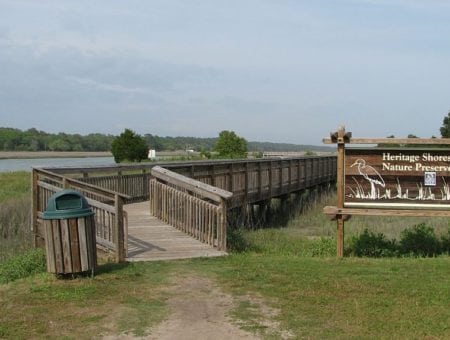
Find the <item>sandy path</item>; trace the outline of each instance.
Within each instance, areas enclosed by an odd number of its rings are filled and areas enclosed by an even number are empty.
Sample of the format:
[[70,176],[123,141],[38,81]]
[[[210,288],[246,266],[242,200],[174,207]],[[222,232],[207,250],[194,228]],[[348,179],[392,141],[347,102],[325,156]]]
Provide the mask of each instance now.
[[248,340],[261,339],[260,335],[251,333],[239,328],[238,324],[248,325],[248,321],[238,320],[232,320],[229,316],[230,312],[242,301],[251,302],[260,313],[261,317],[252,317],[251,323],[262,327],[264,335],[270,334],[272,338],[289,339],[294,337],[289,331],[281,330],[279,322],[275,321],[279,311],[268,306],[263,299],[247,296],[240,296],[236,298],[223,292],[216,283],[207,278],[193,274],[179,276],[173,279],[176,283],[167,287],[167,293],[172,297],[168,299],[169,315],[168,319],[148,330],[146,337],[136,337],[130,334],[113,335],[105,336],[102,340],[131,340],[140,339],[163,340],[230,340],[239,339]]
[[169,307],[172,313],[171,317],[151,331],[149,339],[172,340],[182,339],[187,340],[212,339],[216,340],[227,339],[260,339],[252,334],[242,330],[237,326],[233,324],[227,314],[233,306],[233,300],[231,296],[223,293],[206,278],[196,277],[182,277],[173,291],[177,294],[169,300]]

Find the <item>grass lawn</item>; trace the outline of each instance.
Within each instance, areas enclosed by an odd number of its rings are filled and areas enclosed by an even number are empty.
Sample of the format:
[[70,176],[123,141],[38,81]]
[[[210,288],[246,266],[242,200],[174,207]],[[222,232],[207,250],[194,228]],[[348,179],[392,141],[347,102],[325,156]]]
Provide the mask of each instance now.
[[[357,338],[415,338],[438,339],[450,338],[450,256],[431,258],[386,258],[382,259],[354,258],[335,259],[334,254],[334,223],[326,220],[320,210],[327,202],[319,200],[301,214],[294,214],[283,227],[244,232],[241,236],[253,251],[233,254],[228,257],[178,261],[101,265],[94,278],[58,279],[51,274],[41,273],[0,285],[0,338],[57,338],[80,339],[127,333],[143,337],[149,329],[169,317],[168,302],[174,292],[168,289],[179,279],[187,275],[207,277],[218,287],[235,298],[236,304],[230,314],[240,325],[255,332],[264,338],[279,338],[281,333],[271,333],[259,319],[264,310],[256,310],[251,297],[264,300],[270,307],[279,310],[279,314],[272,316],[292,338],[336,338],[340,339]],[[15,242],[25,242],[29,211],[22,208],[29,205],[29,173],[0,174],[0,195],[3,213],[0,217],[2,235],[8,235],[0,239],[1,253],[21,251]],[[376,230],[394,238],[400,230],[415,224],[417,220],[383,219],[352,219],[347,225],[348,235],[358,234],[364,225],[374,225]],[[448,221],[429,218],[426,222],[445,231],[448,227]],[[0,256],[0,277],[5,267]]]
[[[166,301],[169,297],[165,290],[170,278],[190,271],[202,276],[207,276],[225,291],[235,296],[255,296],[265,299],[271,307],[279,309],[278,322],[296,338],[450,338],[450,257],[426,259],[405,258],[401,259],[370,259],[350,258],[344,259],[267,255],[252,253],[244,253],[222,258],[165,262],[137,263],[126,265],[104,265],[94,278],[80,278],[72,280],[60,280],[46,273],[0,286],[0,302],[2,309],[0,316],[0,337],[54,337],[87,338],[93,335],[117,334],[124,331],[143,336],[146,329],[167,317]],[[244,320],[249,312],[241,302],[233,315]]]

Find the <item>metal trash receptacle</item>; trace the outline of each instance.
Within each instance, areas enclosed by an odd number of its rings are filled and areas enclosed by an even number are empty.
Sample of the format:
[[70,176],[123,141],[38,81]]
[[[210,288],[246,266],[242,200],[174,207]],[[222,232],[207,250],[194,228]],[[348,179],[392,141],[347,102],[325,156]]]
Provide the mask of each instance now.
[[49,198],[46,209],[43,214],[45,236],[47,267],[47,271],[56,274],[69,274],[80,273],[89,271],[93,274],[97,265],[96,246],[96,238],[94,214],[93,210],[89,205],[85,197],[77,191],[73,190],[63,190],[54,194]]

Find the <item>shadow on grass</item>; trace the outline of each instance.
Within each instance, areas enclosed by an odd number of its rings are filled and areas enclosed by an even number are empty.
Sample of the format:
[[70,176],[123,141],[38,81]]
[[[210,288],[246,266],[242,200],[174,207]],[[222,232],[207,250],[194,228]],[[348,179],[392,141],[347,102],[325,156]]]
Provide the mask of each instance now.
[[105,274],[111,274],[109,273],[119,272],[126,269],[129,265],[129,263],[128,262],[120,263],[112,263],[108,262],[110,263],[106,263],[98,265],[95,271],[95,275],[97,276]]

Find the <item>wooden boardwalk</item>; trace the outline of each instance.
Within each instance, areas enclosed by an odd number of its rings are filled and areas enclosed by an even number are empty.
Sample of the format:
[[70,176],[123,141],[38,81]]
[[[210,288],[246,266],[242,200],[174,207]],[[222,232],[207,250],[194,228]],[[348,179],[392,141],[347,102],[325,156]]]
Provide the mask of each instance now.
[[126,258],[127,261],[149,261],[164,260],[183,259],[201,257],[210,257],[223,256],[228,253],[220,251],[199,241],[154,217],[150,213],[149,201],[126,205],[124,208],[128,215],[128,254]]

